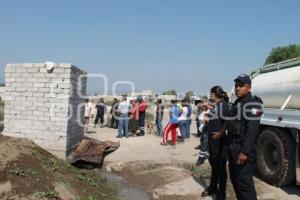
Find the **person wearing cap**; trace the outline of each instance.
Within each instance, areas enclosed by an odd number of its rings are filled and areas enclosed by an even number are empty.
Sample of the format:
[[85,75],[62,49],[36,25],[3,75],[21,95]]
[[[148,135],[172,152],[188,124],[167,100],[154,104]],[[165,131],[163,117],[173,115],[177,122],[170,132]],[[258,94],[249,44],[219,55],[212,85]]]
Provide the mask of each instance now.
[[251,95],[251,79],[247,74],[242,74],[235,79],[235,94],[237,98],[233,104],[225,127],[228,132],[228,146],[227,150],[229,165],[229,171],[231,180],[236,196],[237,200],[256,200],[257,196],[254,185],[253,176],[255,157],[255,140],[257,136],[260,121],[262,114],[262,106],[263,102],[257,97]]

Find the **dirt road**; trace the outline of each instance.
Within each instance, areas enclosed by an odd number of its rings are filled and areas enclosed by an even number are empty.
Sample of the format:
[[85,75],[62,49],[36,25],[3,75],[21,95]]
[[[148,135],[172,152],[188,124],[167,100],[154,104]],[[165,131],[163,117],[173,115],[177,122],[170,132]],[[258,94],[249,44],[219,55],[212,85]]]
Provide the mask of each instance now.
[[[199,144],[199,139],[194,136],[184,144],[179,144],[175,148],[168,146],[160,146],[161,138],[151,135],[147,135],[143,137],[133,137],[120,139],[116,138],[117,130],[106,128],[89,128],[90,134],[87,134],[88,137],[96,138],[103,141],[107,140],[120,141],[121,145],[120,149],[106,157],[105,162],[105,168],[110,171],[119,175],[132,186],[140,188],[149,193],[153,199],[157,199],[164,200],[168,199],[177,200],[189,200],[210,199],[212,198],[201,198],[200,195],[206,186],[207,181],[203,178],[193,177],[191,171],[197,158],[195,155],[198,152],[193,148]],[[285,188],[285,190],[268,185],[256,178],[254,178],[259,199],[264,200],[273,200],[277,199],[294,200],[300,199],[300,191],[299,187],[293,187]],[[230,183],[228,183],[228,199],[235,199],[233,190]],[[201,169],[204,176],[209,176],[209,166],[206,162]]]

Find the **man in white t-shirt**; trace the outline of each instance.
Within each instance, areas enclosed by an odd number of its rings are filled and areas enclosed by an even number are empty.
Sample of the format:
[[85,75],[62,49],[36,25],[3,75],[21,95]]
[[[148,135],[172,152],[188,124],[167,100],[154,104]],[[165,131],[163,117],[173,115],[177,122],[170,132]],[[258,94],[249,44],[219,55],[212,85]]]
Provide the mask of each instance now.
[[130,102],[127,101],[127,97],[124,96],[118,107],[117,111],[119,115],[118,134],[117,138],[122,138],[124,135],[127,139],[128,137],[128,131],[129,115],[131,108]]
[[92,104],[89,100],[90,99],[86,99],[85,106],[85,111],[84,118],[85,116],[84,125],[84,132],[87,133],[88,129],[89,122],[92,114],[93,105]]
[[188,113],[187,100],[185,99],[183,99],[181,103],[181,113],[179,119],[178,117],[179,122],[178,124],[181,135],[178,139],[178,142],[183,143],[184,143],[185,139],[187,138],[188,128],[189,128],[188,125]]

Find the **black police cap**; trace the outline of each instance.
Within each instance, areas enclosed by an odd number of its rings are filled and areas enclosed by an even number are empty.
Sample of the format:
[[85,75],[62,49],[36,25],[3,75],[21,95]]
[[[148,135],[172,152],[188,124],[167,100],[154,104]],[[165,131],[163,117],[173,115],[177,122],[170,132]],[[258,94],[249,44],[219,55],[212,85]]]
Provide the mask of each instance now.
[[251,80],[250,76],[245,74],[242,74],[238,76],[234,81],[236,82],[240,82],[244,84],[248,84],[251,85]]

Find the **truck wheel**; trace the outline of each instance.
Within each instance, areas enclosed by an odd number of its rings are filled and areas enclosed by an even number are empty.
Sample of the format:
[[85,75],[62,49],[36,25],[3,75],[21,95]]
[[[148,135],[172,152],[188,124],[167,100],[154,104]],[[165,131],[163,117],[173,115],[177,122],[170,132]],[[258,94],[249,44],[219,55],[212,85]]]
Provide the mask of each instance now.
[[282,131],[284,130],[265,129],[260,135],[257,142],[257,146],[256,150],[257,160],[258,169],[262,177],[267,183],[278,186],[282,186],[290,184],[294,181],[296,176],[295,163],[296,146],[295,142],[292,136],[287,132]]

